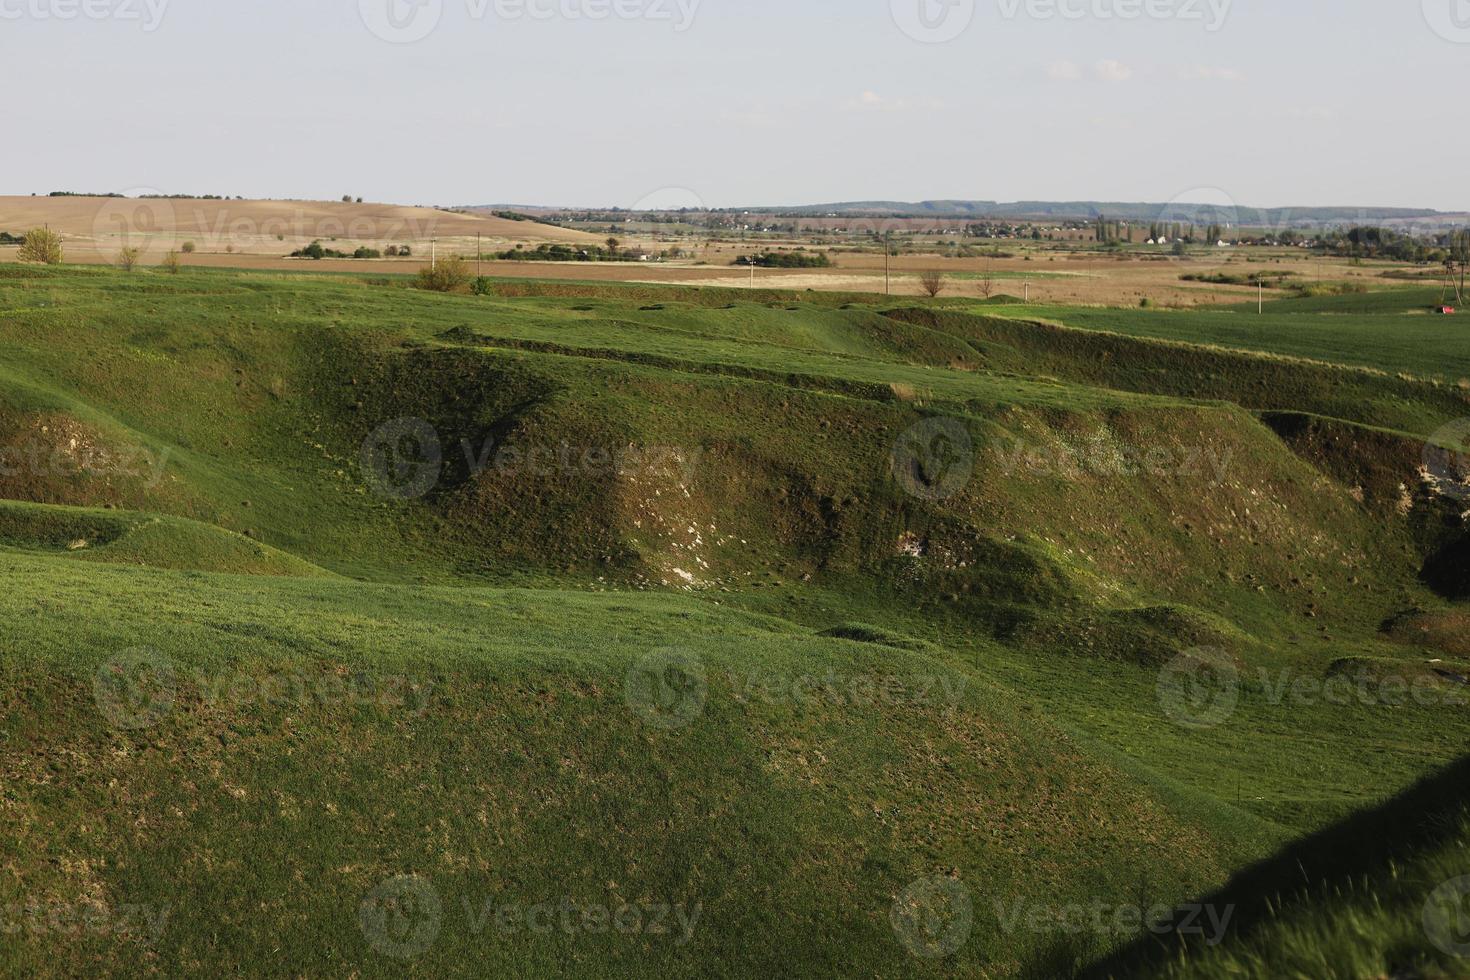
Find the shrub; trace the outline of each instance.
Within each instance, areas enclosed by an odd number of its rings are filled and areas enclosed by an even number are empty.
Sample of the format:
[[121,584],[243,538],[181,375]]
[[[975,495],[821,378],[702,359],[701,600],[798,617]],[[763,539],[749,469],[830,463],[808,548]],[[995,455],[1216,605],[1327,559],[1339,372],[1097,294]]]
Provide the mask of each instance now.
[[181,265],[180,255],[178,251],[170,250],[164,257],[161,263],[161,267],[165,272],[175,275],[179,273]]
[[382,253],[378,250],[364,246],[361,246],[354,251],[353,258],[360,259],[377,259],[382,257]]
[[942,273],[938,271],[933,270],[921,273],[920,284],[924,292],[931,298],[937,297],[945,287],[945,279]]
[[438,261],[433,267],[420,269],[416,284],[419,289],[449,293],[462,289],[471,280],[466,262],[456,256],[452,256]]
[[491,281],[488,277],[478,276],[473,281],[471,286],[472,292],[476,295],[485,296],[494,294],[494,289]]
[[125,272],[131,273],[135,267],[140,255],[140,250],[135,247],[125,247],[120,250],[115,264]]
[[182,252],[185,254],[193,254],[197,248],[196,243],[192,241],[185,241],[182,246]]
[[19,261],[54,265],[62,262],[64,252],[60,235],[46,227],[32,229],[26,232],[18,256]]

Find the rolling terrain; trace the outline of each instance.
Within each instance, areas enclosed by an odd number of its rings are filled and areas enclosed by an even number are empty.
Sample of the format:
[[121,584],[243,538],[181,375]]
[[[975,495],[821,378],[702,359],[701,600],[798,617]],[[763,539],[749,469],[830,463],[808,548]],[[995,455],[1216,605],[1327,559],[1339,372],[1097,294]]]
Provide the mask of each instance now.
[[426,255],[433,240],[472,252],[477,236],[492,244],[557,242],[596,243],[600,237],[531,221],[513,220],[491,214],[472,214],[435,208],[358,202],[247,200],[152,197],[0,196],[0,229],[19,235],[31,227],[48,226],[62,235],[75,260],[110,263],[122,247],[137,247],[146,259],[155,261],[167,251],[191,242],[201,251],[248,262],[251,255],[279,258],[314,241],[383,247],[387,244],[407,244]]
[[0,265],[0,609],[0,762],[6,767],[0,908],[15,927],[0,953],[5,973],[133,975],[246,970],[303,975],[839,976],[1455,976],[1464,964],[1424,918],[1444,882],[1470,873],[1460,763],[1470,731],[1467,485],[1444,427],[1470,415],[1463,337],[1422,315],[1423,289],[1199,312],[1089,309],[835,293],[491,279],[484,295],[427,294],[400,278],[187,268],[181,273]]

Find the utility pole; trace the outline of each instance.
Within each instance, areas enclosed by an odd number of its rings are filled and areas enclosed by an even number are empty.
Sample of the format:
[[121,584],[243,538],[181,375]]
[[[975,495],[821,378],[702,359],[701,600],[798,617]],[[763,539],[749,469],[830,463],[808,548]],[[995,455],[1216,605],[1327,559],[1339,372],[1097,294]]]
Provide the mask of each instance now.
[[437,238],[431,240],[431,271],[436,270],[437,256]]
[[890,253],[891,251],[890,242],[891,232],[885,232],[884,239],[884,255],[885,261],[884,265],[885,279],[885,295],[891,295]]
[[1029,304],[1029,282],[1023,282],[1023,303]]
[[477,232],[477,278],[483,278],[483,251],[481,241],[482,236],[480,232]]
[[748,260],[750,264],[750,281],[749,288],[752,292],[755,287],[755,272],[756,264],[754,255],[751,255]]
[[1264,311],[1263,309],[1264,295],[1264,279],[1258,275],[1258,315],[1262,315]]

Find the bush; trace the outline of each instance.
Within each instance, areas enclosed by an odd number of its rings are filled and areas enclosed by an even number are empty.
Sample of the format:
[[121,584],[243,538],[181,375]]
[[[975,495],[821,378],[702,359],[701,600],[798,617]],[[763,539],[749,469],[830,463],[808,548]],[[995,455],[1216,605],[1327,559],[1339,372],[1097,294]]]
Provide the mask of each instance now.
[[135,247],[124,247],[119,251],[116,263],[119,268],[126,272],[131,273],[136,265],[140,255],[140,250]]
[[457,291],[465,287],[471,281],[466,263],[455,255],[438,261],[432,268],[420,269],[416,283],[418,288],[428,290],[448,293]]
[[53,265],[62,263],[64,252],[60,235],[44,227],[32,229],[26,232],[18,256],[19,261]]
[[161,263],[161,267],[165,272],[175,275],[179,273],[181,265],[180,255],[178,251],[170,250],[164,257]]
[[382,253],[379,250],[363,246],[356,249],[352,257],[356,259],[377,259],[382,257]]
[[196,243],[192,241],[185,241],[182,246],[182,252],[185,254],[194,254],[197,248]]
[[473,294],[483,296],[494,295],[494,287],[489,277],[479,276],[473,280],[471,287]]

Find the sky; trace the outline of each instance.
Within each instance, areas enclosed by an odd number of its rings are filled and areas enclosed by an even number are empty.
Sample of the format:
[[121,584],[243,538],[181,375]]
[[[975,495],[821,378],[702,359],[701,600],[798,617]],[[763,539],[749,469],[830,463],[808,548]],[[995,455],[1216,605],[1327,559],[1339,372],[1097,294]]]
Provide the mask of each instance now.
[[395,203],[734,207],[883,199],[1201,201],[1249,206],[1391,206],[1470,210],[1470,128],[1461,124],[1463,83],[1470,77],[1470,0],[161,0],[0,0],[0,59],[7,68],[0,193],[145,191],[314,199],[351,195]]

